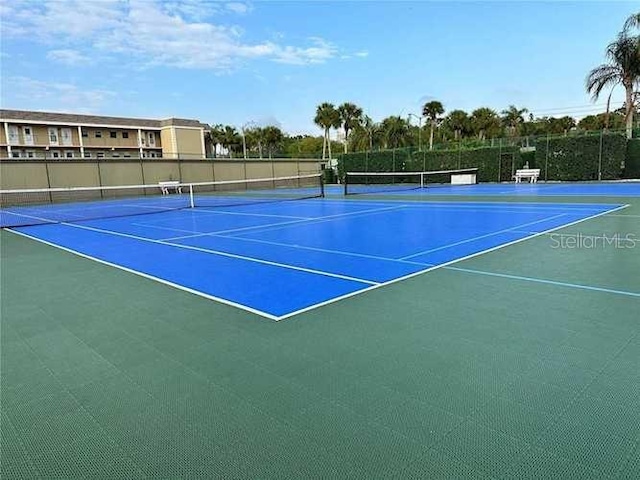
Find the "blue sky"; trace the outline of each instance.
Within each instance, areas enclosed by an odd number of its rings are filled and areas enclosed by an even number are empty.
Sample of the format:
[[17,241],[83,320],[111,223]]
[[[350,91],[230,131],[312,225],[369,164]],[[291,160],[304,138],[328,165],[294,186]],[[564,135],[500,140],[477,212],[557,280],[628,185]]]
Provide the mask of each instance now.
[[[529,108],[534,114],[583,116],[603,109],[592,104],[583,87],[587,71],[604,61],[603,50],[620,29],[626,17],[639,8],[637,3],[595,2],[328,2],[324,1],[272,2],[235,2],[187,0],[55,0],[16,0],[0,5],[2,20],[1,68],[1,107],[153,118],[179,117],[240,126],[248,122],[277,124],[290,133],[319,133],[311,121],[318,103],[355,101],[377,122],[386,116],[419,113],[421,104],[433,98],[440,100],[447,110],[488,106],[499,111],[511,104]],[[621,91],[614,98],[618,107],[623,97]]]

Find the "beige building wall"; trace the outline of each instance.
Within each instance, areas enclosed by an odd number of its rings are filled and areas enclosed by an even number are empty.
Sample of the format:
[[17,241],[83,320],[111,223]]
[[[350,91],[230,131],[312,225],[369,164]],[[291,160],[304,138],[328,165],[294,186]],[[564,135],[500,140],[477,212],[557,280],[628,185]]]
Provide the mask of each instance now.
[[[138,148],[138,131],[133,129],[126,129],[87,127],[82,127],[83,135],[83,143],[85,147],[99,147],[132,148]],[[96,137],[98,133],[101,137]]]
[[177,148],[175,143],[173,134],[172,127],[164,127],[160,132],[160,136],[163,147],[163,157],[168,158],[177,158]]
[[204,134],[202,128],[187,127],[167,126],[162,128],[161,134],[163,149],[163,157],[168,158],[193,159],[201,159],[205,158]]

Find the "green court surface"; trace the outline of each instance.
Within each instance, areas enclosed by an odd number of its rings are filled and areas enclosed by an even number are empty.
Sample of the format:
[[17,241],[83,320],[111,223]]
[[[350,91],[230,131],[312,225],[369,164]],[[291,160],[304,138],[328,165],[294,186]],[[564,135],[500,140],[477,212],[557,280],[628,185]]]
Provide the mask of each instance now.
[[[636,244],[554,248],[557,237],[543,235],[277,322],[275,322],[79,257],[5,231],[1,232],[1,426],[0,478],[36,478],[479,478],[640,479],[640,199],[599,197],[597,203],[631,204],[627,208],[555,232],[592,238],[631,235]],[[499,201],[595,202],[594,198],[516,198]],[[483,201],[478,198],[447,197],[446,201]]]

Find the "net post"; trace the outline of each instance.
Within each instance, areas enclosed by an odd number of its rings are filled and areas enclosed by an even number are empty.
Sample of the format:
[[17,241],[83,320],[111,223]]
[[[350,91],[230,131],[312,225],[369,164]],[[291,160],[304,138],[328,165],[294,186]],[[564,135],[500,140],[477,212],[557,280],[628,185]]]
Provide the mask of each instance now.
[[425,177],[426,175],[423,171],[420,175],[420,187],[422,190],[425,186]]
[[319,177],[320,187],[320,197],[323,198],[325,197],[325,186],[324,175],[321,173]]
[[344,192],[344,196],[346,196],[348,191],[348,186],[347,188],[348,182],[348,172],[345,171],[344,174],[343,184]]
[[189,184],[189,194],[190,204],[190,208],[194,208],[195,206],[194,201],[193,188],[193,184]]

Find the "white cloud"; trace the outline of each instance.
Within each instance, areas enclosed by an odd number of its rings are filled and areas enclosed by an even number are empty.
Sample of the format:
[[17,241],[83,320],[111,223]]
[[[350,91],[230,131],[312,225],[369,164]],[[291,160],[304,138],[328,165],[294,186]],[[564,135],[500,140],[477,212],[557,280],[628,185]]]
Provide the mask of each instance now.
[[88,62],[90,59],[78,51],[70,49],[60,49],[58,50],[52,50],[47,53],[47,58],[55,62],[60,63],[67,65],[73,66],[82,64]]
[[98,89],[94,88],[86,89],[70,83],[56,82],[48,82],[21,76],[5,78],[7,91],[11,92],[13,98],[19,102],[22,108],[33,108],[37,110],[50,109],[61,111],[78,111],[87,112],[98,111],[116,96],[115,92],[104,89]]
[[241,2],[230,2],[225,5],[226,9],[232,12],[239,14],[244,14],[248,13],[253,10],[253,7],[249,4]]
[[[65,52],[52,55],[59,60],[74,61],[72,51],[93,49],[92,56],[109,53],[127,55],[131,63],[144,66],[161,66],[228,71],[249,60],[260,59],[295,65],[305,65],[323,63],[339,56],[338,47],[319,37],[311,37],[304,45],[285,45],[277,41],[248,42],[243,38],[244,32],[240,27],[204,21],[205,17],[216,12],[220,4],[190,0],[178,0],[165,4],[152,0],[130,0],[126,2],[118,0],[52,0],[47,2],[15,1],[5,8],[4,24],[12,26],[7,35],[34,38],[54,47],[53,52]],[[230,2],[223,5],[227,10],[246,14],[252,8],[248,3]]]
[[365,58],[369,56],[369,52],[367,51],[358,51],[360,52],[356,52],[354,55],[358,57]]

